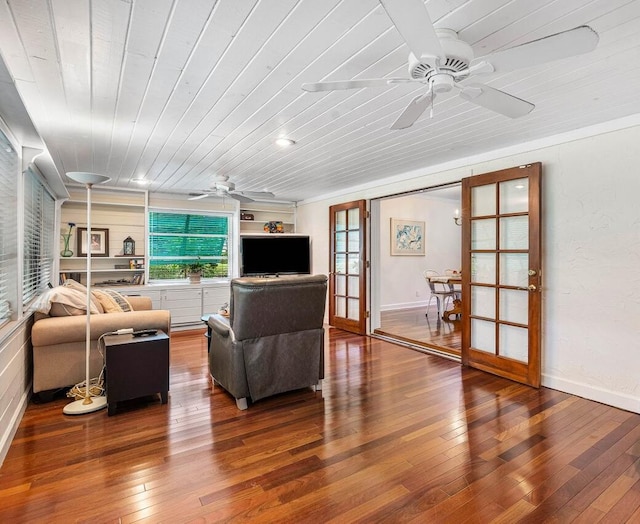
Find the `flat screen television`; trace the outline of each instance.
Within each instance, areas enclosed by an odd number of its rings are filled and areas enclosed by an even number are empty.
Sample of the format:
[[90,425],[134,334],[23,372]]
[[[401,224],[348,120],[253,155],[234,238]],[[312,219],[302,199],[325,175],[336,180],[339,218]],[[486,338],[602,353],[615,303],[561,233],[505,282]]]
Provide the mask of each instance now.
[[242,276],[286,275],[297,274],[311,274],[310,249],[310,236],[294,235],[279,235],[275,234],[267,236],[240,236],[240,258],[241,266],[240,271]]

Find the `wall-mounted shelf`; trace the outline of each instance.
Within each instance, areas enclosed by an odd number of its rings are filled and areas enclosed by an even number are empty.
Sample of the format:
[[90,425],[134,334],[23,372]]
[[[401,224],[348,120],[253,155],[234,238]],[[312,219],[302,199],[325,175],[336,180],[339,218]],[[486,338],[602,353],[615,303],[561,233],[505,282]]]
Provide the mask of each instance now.
[[[139,275],[144,276],[147,263],[145,254],[123,255],[123,243],[129,236],[136,242],[135,248],[137,252],[146,250],[146,220],[147,192],[138,190],[127,190],[105,187],[94,187],[92,191],[92,228],[108,230],[107,256],[92,256],[92,284],[98,284],[101,280],[109,279],[111,273],[114,279],[127,279],[134,280]],[[61,232],[68,232],[68,223],[75,223],[69,247],[75,254],[70,257],[59,257],[59,281],[72,274],[86,284],[86,257],[77,255],[78,228],[86,228],[86,191],[84,187],[69,187],[70,198],[61,204]],[[131,259],[141,260],[138,267],[114,267],[128,265]],[[62,241],[59,252],[63,250]]]
[[272,221],[278,221],[282,222],[285,233],[294,233],[296,230],[295,216],[296,212],[295,204],[283,203],[256,203],[241,205],[240,214],[252,214],[254,217],[253,221],[240,218],[240,234],[245,234],[264,233],[264,229],[265,223]]

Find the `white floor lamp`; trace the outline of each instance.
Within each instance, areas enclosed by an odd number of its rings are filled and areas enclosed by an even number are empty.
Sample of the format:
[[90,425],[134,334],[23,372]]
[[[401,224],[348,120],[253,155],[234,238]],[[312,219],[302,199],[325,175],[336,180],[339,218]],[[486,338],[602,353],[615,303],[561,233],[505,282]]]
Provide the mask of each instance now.
[[70,172],[66,175],[71,179],[85,185],[87,192],[87,217],[86,240],[86,268],[87,280],[86,315],[85,368],[86,374],[85,391],[85,395],[84,399],[77,400],[66,405],[63,409],[63,414],[74,415],[78,415],[90,413],[105,408],[107,405],[105,396],[92,397],[90,393],[90,361],[91,339],[90,317],[91,301],[91,209],[91,189],[94,184],[99,184],[104,183],[110,180],[108,176],[99,174],[84,172]]

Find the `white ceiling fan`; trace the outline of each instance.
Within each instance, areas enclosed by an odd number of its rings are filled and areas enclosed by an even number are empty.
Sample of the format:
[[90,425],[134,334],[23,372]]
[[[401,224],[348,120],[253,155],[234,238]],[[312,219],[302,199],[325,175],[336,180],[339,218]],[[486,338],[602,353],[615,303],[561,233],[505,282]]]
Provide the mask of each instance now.
[[312,92],[363,88],[368,87],[386,87],[401,83],[421,83],[427,85],[427,90],[413,99],[392,125],[390,129],[402,129],[410,127],[432,105],[437,94],[457,90],[459,95],[463,99],[511,118],[521,117],[531,112],[535,106],[531,103],[499,90],[480,83],[457,83],[474,75],[510,71],[592,51],[598,44],[599,36],[590,26],[581,26],[475,59],[471,46],[458,38],[457,33],[450,29],[435,29],[422,0],[379,0],[409,48],[409,77],[349,80],[303,84],[302,89]]
[[218,197],[229,197],[243,203],[252,202],[258,199],[267,199],[274,198],[274,194],[270,192],[235,191],[235,183],[229,181],[229,177],[226,175],[218,174],[210,188],[203,190],[198,193],[190,193],[188,200],[197,200],[211,196]]

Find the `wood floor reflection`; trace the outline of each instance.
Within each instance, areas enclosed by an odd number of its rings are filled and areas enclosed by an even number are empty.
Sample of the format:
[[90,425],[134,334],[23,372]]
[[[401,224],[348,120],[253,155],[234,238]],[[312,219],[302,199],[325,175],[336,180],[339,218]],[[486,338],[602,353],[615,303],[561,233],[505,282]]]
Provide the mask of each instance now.
[[82,416],[63,416],[62,409],[68,400],[61,398],[45,404],[29,403],[0,472],[0,523],[207,523],[230,522],[270,523],[387,522],[443,523],[640,522],[640,416],[547,388],[535,389],[386,341],[327,328],[324,389],[317,393],[308,388],[259,401],[240,412],[231,396],[209,382],[206,347],[202,332],[171,335],[170,401],[164,406],[157,397],[143,398],[109,417],[105,410]]
[[424,346],[439,348],[459,356],[461,351],[461,323],[459,319],[453,319],[447,322],[438,317],[436,307],[431,305],[426,316],[427,309],[422,307],[381,312],[381,324],[375,333]]

